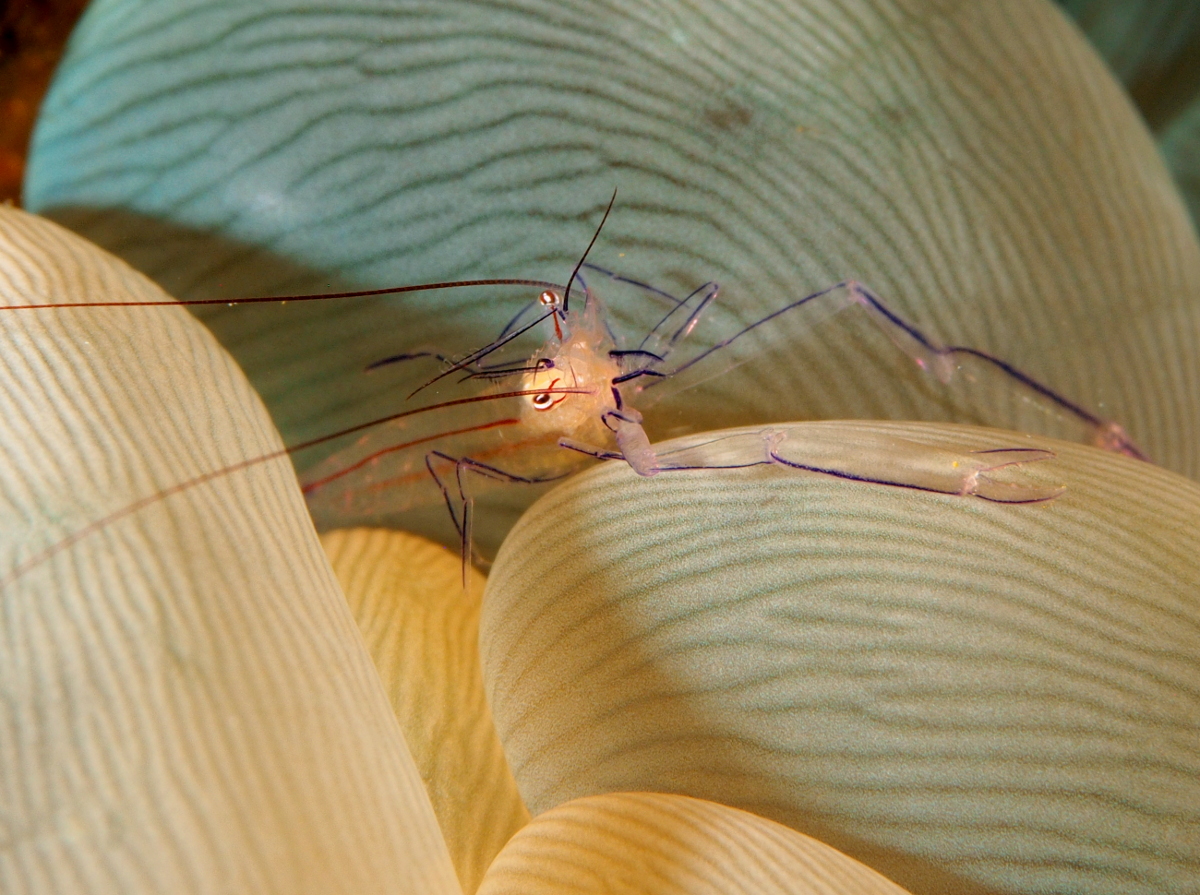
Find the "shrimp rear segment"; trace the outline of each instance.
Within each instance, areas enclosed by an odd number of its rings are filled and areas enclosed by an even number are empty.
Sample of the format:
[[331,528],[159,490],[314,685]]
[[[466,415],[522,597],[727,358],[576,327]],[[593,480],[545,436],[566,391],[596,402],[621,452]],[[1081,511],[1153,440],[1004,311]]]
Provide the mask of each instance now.
[[661,472],[774,465],[782,469],[815,473],[869,484],[890,486],[1004,503],[1037,503],[1052,500],[1064,492],[1063,486],[1052,483],[1011,481],[1019,467],[1055,458],[1054,452],[1045,448],[992,443],[973,450],[951,450],[907,440],[872,427],[855,427],[846,423],[811,423],[765,429],[741,429],[717,434],[710,440],[683,448],[660,450],[658,457]]
[[832,444],[810,434],[787,445],[788,432],[777,432],[766,435],[769,458],[778,465],[859,481],[964,497],[972,496],[998,503],[1037,503],[1054,499],[1064,492],[1064,487],[999,481],[992,475],[1006,469],[1055,458],[1055,454],[1048,449],[1017,447],[991,447],[963,453],[940,449],[894,437],[864,435],[854,441],[842,441]]

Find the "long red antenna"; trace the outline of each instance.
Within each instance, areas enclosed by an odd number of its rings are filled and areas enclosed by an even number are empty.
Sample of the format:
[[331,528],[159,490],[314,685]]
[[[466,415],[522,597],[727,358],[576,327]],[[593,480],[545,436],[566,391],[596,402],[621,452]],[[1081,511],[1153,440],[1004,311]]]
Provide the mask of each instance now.
[[70,302],[0,306],[0,311],[74,308],[91,307],[148,307],[181,305],[186,306],[208,306],[320,301],[394,294],[398,294],[473,286],[494,286],[503,285],[526,286],[541,289],[564,289],[561,285],[547,281],[516,278],[488,278],[486,279],[449,281],[375,289],[316,294],[267,296],[227,299],[159,300],[127,302],[111,301],[89,302]]
[[[159,501],[206,483],[261,464],[266,463],[333,440],[396,420],[460,405],[551,393],[570,393],[589,394],[592,390],[584,388],[563,387],[522,390],[455,399],[395,413],[232,464],[200,475],[137,500],[70,534],[18,564],[0,579],[0,591],[62,551],[119,520]],[[508,423],[499,420],[496,425]]]

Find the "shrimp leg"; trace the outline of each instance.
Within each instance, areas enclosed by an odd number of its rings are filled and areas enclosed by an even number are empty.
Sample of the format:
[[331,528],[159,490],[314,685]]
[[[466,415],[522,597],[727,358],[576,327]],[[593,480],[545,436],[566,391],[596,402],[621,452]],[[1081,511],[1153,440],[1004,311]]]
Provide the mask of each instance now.
[[[1119,424],[1106,420],[1010,363],[987,352],[970,346],[944,345],[888,307],[879,297],[858,281],[846,280],[793,301],[679,362],[668,364],[675,350],[717,298],[714,284],[710,293],[698,290],[668,315],[686,311],[684,323],[664,336],[656,335],[662,323],[652,331],[639,350],[620,353],[636,359],[636,363],[619,377],[619,383],[634,382],[642,395],[664,382],[681,377],[673,391],[691,388],[750,359],[735,356],[730,349],[737,342],[785,317],[806,314],[809,323],[850,311],[870,321],[873,329],[882,333],[919,368],[945,386],[953,384],[974,385],[987,382],[1018,393],[1024,403],[1070,427],[1071,432],[1101,448],[1145,460],[1146,456]],[[655,350],[644,347],[653,344],[658,340]]]
[[1093,444],[1100,448],[1142,460],[1149,460],[1120,424],[1101,418],[1008,362],[986,352],[969,346],[941,345],[919,329],[893,312],[873,293],[857,281],[848,281],[847,286],[857,305],[865,310],[888,334],[892,341],[924,370],[931,372],[946,385],[954,375],[970,377],[972,373],[967,365],[974,365],[997,372],[1030,391],[1046,402],[1091,428]]
[[[467,474],[471,473],[486,479],[514,484],[541,484],[565,478],[567,474],[539,477],[520,476],[470,457],[456,457],[439,450],[433,450],[426,455],[425,464],[429,474],[440,491],[460,542],[460,552],[463,570],[463,582],[465,588],[467,569],[474,559],[473,530],[474,499],[467,483]],[[438,460],[453,465],[453,476],[450,480],[436,468]]]

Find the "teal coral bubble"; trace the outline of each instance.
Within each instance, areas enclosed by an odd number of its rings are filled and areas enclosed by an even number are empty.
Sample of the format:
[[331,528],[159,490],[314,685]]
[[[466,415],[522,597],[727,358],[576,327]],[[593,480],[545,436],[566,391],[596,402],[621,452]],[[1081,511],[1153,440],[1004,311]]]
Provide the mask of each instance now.
[[1186,0],[1130,2],[1126,0],[1062,0],[1063,9],[1072,16],[1127,90],[1156,138],[1162,155],[1189,207],[1193,222],[1200,222],[1200,6]]

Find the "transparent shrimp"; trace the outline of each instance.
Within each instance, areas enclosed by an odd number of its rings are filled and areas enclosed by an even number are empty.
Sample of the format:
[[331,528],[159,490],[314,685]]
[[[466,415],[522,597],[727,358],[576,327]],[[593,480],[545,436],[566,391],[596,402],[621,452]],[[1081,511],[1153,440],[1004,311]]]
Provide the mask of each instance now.
[[[716,297],[716,288],[685,300],[645,339],[637,352],[646,362],[623,375],[623,381],[644,377],[643,392],[671,380],[675,392],[694,386],[748,360],[728,352],[735,343],[784,316],[806,314],[815,321],[837,315],[843,328],[851,317],[866,322],[866,326],[892,343],[919,369],[948,391],[955,387],[966,392],[969,403],[972,389],[979,393],[981,383],[998,383],[1008,394],[1056,425],[1059,435],[1142,460],[1149,459],[1120,424],[1097,415],[1004,360],[971,346],[943,345],[914,324],[898,315],[862,283],[849,279],[804,296],[703,348],[687,359],[670,363],[667,359],[677,345],[693,331],[700,316]],[[685,385],[679,381],[692,372],[698,373]],[[728,354],[723,364],[718,356]]]
[[[480,418],[468,426],[418,435],[405,424],[391,432],[371,431],[302,478],[305,493],[318,515],[345,518],[367,517],[426,475],[435,483],[462,547],[464,562],[471,558],[474,494],[489,482],[531,485],[555,481],[580,468],[588,459],[624,461],[638,475],[768,465],[870,483],[1012,503],[1031,503],[1054,499],[1061,488],[998,482],[992,472],[1052,458],[1053,454],[1041,448],[990,446],[967,453],[944,452],[895,438],[832,442],[798,430],[765,428],[755,435],[714,439],[703,446],[658,456],[643,426],[644,418],[634,404],[653,389],[702,364],[728,369],[715,362],[732,343],[773,319],[769,316],[678,361],[675,355],[720,291],[710,282],[680,301],[672,299],[672,307],[634,347],[620,348],[605,321],[604,305],[585,283],[583,309],[566,311],[566,298],[549,289],[537,301],[548,330],[546,343],[531,356],[484,364],[512,340],[522,313],[496,340],[458,360],[440,357],[445,368],[415,391],[414,395],[457,375],[460,384],[486,378],[494,382],[484,396],[518,401],[510,416],[479,404]],[[1008,365],[970,349],[940,347],[898,317],[860,284],[849,282],[812,294],[779,310],[778,315],[809,307],[821,314],[859,311],[912,358],[918,367],[951,377],[959,354],[984,361],[990,369],[1088,426],[1121,433]],[[1107,446],[1137,457],[1140,453],[1124,434]],[[402,354],[371,364],[371,368],[414,360],[424,354]],[[431,445],[447,436],[456,439],[457,453]]]
[[[439,370],[406,396],[397,393],[395,412],[293,444],[286,449],[214,471],[119,510],[22,565],[21,572],[87,534],[154,501],[285,454],[297,458],[317,449],[334,450],[321,461],[301,467],[301,485],[319,525],[354,524],[441,505],[467,562],[480,559],[473,550],[475,497],[490,483],[534,486],[554,482],[595,461],[622,461],[640,476],[765,465],[787,472],[806,471],[861,482],[1010,503],[1052,500],[1061,489],[997,481],[992,473],[1053,457],[1047,450],[998,444],[963,453],[945,452],[895,438],[836,442],[796,430],[763,425],[750,435],[716,437],[702,445],[658,455],[647,434],[644,415],[664,394],[674,396],[757,356],[734,349],[782,319],[861,321],[941,386],[998,383],[1100,447],[1146,459],[1120,426],[1105,420],[1004,361],[974,347],[942,345],[898,315],[861,283],[845,281],[786,303],[756,321],[712,340],[696,336],[720,295],[716,283],[705,283],[683,298],[586,262],[586,252],[564,287],[538,280],[506,279],[444,283],[323,295],[181,302],[214,305],[322,301],[460,287],[514,285],[539,288],[539,296],[508,323],[492,341],[457,358],[436,349],[409,350],[367,363],[361,375],[386,375],[386,370],[436,362]],[[599,296],[586,282],[593,276],[632,286],[663,309],[655,324],[633,341],[617,338]],[[105,303],[5,307],[7,311],[105,305]],[[540,327],[546,333],[542,345],[532,352],[524,345]],[[573,286],[578,290],[576,308],[569,305]],[[446,425],[443,414],[454,411],[454,425]]]

